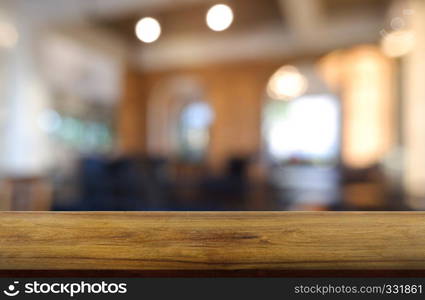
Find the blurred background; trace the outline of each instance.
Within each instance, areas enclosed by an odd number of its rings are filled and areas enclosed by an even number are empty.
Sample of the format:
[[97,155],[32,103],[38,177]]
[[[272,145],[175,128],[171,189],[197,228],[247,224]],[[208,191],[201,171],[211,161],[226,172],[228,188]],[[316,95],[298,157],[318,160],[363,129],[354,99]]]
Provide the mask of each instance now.
[[0,210],[423,210],[425,203],[425,0],[179,0],[0,0]]

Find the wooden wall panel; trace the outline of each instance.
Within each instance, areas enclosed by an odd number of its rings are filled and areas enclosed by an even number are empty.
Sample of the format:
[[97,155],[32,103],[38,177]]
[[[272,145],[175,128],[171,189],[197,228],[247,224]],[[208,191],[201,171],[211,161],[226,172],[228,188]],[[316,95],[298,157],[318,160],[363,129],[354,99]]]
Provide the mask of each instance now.
[[[147,128],[142,132],[136,130],[132,127],[140,123],[146,124],[148,103],[153,100],[151,96],[155,93],[160,83],[175,78],[184,77],[196,79],[201,83],[208,101],[214,110],[216,117],[212,129],[208,161],[213,168],[220,167],[229,155],[252,154],[259,153],[261,146],[261,117],[266,85],[269,77],[284,63],[279,60],[274,61],[235,63],[223,65],[212,65],[189,69],[162,71],[135,74],[130,72],[127,77],[127,95],[122,104],[122,112],[119,121],[120,134],[125,142],[123,146],[124,152],[134,152],[134,150],[141,152],[149,151],[146,147]],[[140,95],[137,100],[133,95]],[[137,106],[137,102],[145,104]]]
[[140,74],[136,71],[129,69],[126,73],[123,88],[123,95],[117,115],[117,130],[119,146],[119,150],[127,154],[131,154],[144,152],[146,141],[146,117],[144,112],[146,109],[146,89],[143,87],[144,83],[140,78]]

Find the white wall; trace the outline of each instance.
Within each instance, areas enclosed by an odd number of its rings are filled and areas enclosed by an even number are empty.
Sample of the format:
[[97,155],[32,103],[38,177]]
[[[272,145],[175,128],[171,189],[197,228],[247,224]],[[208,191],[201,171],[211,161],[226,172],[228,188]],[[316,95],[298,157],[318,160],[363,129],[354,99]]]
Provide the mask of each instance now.
[[[124,69],[125,47],[120,40],[92,29],[83,22],[82,18],[85,14],[78,14],[79,10],[85,6],[79,6],[72,8],[71,1],[66,1],[69,5],[60,6],[56,3],[46,7],[49,0],[35,1],[27,1],[18,0],[0,2],[0,22],[7,22],[14,25],[19,35],[18,43],[11,49],[0,49],[0,120],[2,114],[4,119],[0,121],[0,176],[33,176],[45,174],[54,162],[52,158],[53,147],[47,135],[38,125],[38,120],[43,111],[49,108],[51,104],[51,82],[47,76],[46,68],[52,68],[53,77],[57,74],[58,78],[65,74],[64,82],[68,79],[66,75],[71,71],[66,69],[68,57],[53,56],[54,42],[63,37],[71,42],[68,48],[72,53],[72,47],[83,53],[78,66],[72,66],[83,68],[90,74],[90,81],[85,83],[85,87],[79,89],[87,98],[98,99],[106,99],[112,106],[120,95],[121,79]],[[61,19],[66,24],[75,24],[75,29],[68,32],[59,31],[56,26]],[[66,44],[63,48],[59,50],[62,54],[66,52]],[[72,86],[72,81],[69,89],[78,88]],[[52,41],[52,36],[57,39]]]
[[37,31],[40,25],[30,16],[21,15],[22,8],[17,2],[7,7],[3,7],[2,21],[12,25],[16,28],[19,38],[16,44],[13,48],[2,50],[3,61],[2,96],[2,107],[6,112],[3,122],[2,138],[3,146],[1,150],[0,165],[3,174],[9,176],[33,175],[41,173],[45,167],[49,153],[46,147],[46,137],[37,127],[37,117],[48,101],[46,86],[38,75],[37,59],[32,50],[38,36]]

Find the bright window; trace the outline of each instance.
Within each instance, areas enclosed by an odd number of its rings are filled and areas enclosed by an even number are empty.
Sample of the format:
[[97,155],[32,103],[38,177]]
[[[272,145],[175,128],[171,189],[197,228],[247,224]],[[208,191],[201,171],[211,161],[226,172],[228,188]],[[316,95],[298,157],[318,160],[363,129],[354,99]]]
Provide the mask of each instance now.
[[324,94],[318,95],[307,95],[291,101],[285,101],[273,100],[267,103],[264,112],[264,130],[263,134],[266,142],[267,152],[271,159],[279,161],[286,161],[297,160],[311,162],[317,161],[322,162],[329,162],[333,161],[337,158],[339,145],[339,140],[340,114],[338,102],[332,95]]
[[203,159],[207,151],[210,135],[210,126],[213,120],[213,112],[208,104],[204,102],[198,101],[189,104],[184,107],[181,113],[179,123],[179,135],[180,155],[183,160],[192,161],[198,161]]

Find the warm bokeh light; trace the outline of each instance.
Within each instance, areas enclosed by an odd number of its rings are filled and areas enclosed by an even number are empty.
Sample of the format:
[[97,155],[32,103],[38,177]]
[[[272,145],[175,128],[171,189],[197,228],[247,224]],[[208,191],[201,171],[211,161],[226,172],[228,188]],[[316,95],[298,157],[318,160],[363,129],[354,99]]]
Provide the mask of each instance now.
[[415,32],[408,30],[397,30],[399,31],[394,31],[384,36],[381,41],[381,46],[382,50],[387,56],[392,57],[400,57],[405,55],[412,51],[415,45]]
[[209,28],[215,31],[223,31],[230,27],[233,21],[233,13],[232,9],[228,6],[223,4],[219,4],[215,5],[209,9],[206,17],[206,21]]
[[13,48],[16,44],[18,41],[19,36],[17,31],[15,27],[11,24],[9,23],[1,22],[0,25],[0,48]]
[[308,84],[307,79],[299,71],[296,67],[292,66],[284,66],[274,73],[270,79],[268,84],[267,89],[268,96],[273,99],[280,100],[289,100],[301,96],[306,91]]
[[149,17],[148,17],[141,19],[136,25],[135,32],[136,30],[136,35],[138,39],[146,43],[151,43],[157,40],[161,34],[161,27],[159,23],[156,19]]
[[391,88],[393,84],[392,78],[393,70],[389,59],[382,55],[379,49],[374,47],[362,46],[347,52],[344,67],[344,72],[345,80],[342,95],[344,103],[344,111],[343,116],[345,124],[343,130],[344,141],[343,142],[342,155],[344,163],[353,168],[364,168],[372,165],[378,163],[380,159],[386,155],[393,144],[395,136],[394,121],[394,110],[395,108],[393,92]]

